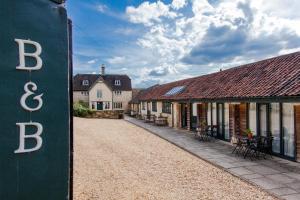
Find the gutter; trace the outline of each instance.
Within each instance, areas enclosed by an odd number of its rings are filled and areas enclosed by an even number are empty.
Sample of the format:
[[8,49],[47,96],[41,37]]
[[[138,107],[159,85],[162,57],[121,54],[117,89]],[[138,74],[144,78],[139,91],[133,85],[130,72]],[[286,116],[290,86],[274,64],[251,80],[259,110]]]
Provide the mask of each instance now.
[[196,98],[176,99],[171,99],[173,98],[167,99],[157,99],[139,100],[142,101],[158,101],[167,102],[165,101],[182,102],[190,101],[193,102],[217,102],[221,103],[226,102],[275,102],[273,101],[280,102],[299,102],[300,100],[300,96],[274,96],[272,97],[231,97],[217,98],[213,98],[207,99],[209,98]]

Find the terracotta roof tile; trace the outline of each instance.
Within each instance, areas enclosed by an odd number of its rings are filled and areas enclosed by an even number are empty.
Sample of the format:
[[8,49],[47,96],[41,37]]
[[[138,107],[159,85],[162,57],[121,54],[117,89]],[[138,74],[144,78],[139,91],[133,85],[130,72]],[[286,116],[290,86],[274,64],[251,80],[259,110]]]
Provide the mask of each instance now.
[[[293,96],[300,96],[300,52],[289,54],[264,60],[249,64],[244,65],[219,72],[193,78],[173,82],[155,87],[145,92],[140,96],[140,100],[175,100],[198,99],[212,99],[235,98],[243,97],[246,98],[256,97]],[[165,93],[177,86],[186,86],[186,89],[182,93],[171,96],[164,96]]]

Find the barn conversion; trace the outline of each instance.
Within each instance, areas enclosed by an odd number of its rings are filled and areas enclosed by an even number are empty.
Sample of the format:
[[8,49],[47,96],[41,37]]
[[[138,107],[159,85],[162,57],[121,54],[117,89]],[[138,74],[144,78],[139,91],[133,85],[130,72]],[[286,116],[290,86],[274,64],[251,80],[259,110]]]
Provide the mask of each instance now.
[[280,56],[233,68],[219,72],[160,85],[156,85],[150,88],[143,90],[131,103],[140,116],[152,115],[157,117],[162,116],[166,117],[168,126],[181,129],[194,130],[201,124],[206,124],[210,126],[215,126],[217,130],[217,138],[227,141],[231,141],[235,136],[243,133],[246,129],[250,129],[254,135],[261,136],[273,136],[272,153],[288,159],[300,161],[300,52],[296,52],[291,54]]

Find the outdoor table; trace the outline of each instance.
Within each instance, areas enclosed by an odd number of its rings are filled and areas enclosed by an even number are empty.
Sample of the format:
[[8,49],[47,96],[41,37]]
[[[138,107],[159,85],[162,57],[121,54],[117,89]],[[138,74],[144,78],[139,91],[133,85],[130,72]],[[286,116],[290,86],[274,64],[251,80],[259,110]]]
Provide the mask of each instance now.
[[258,141],[256,137],[252,137],[250,138],[247,136],[237,136],[237,140],[238,140],[237,144],[238,148],[235,148],[235,150],[233,152],[237,149],[236,155],[237,154],[242,154],[245,159],[247,156],[252,151],[253,151],[252,156],[255,153],[257,153]]

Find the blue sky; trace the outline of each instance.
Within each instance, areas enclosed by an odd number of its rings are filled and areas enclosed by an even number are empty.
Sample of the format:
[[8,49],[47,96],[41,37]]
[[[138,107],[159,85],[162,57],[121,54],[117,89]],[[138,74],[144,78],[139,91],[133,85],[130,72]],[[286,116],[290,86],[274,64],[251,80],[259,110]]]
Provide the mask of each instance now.
[[274,0],[270,1],[258,0],[163,0],[159,1],[153,0],[149,1],[133,0],[68,0],[67,4],[68,14],[73,21],[74,41],[74,73],[99,73],[100,64],[106,64],[106,73],[116,73],[127,74],[131,77],[134,87],[147,87],[157,83],[161,84],[172,81],[209,73],[251,62],[270,57],[297,51],[300,51],[300,0]]

